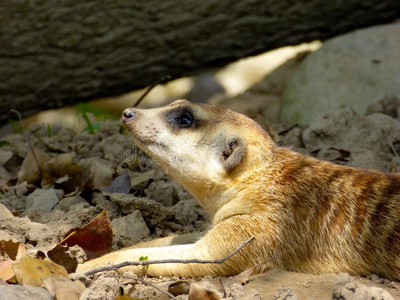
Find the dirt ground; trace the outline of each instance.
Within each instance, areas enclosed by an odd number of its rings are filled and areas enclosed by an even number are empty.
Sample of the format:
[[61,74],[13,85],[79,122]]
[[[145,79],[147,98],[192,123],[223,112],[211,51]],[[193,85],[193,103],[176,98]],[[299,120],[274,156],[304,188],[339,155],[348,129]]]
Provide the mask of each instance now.
[[[103,121],[93,135],[86,131],[78,133],[65,127],[54,131],[46,125],[33,125],[24,132],[29,136],[38,159],[42,166],[42,173],[38,168],[23,134],[17,133],[4,137],[8,143],[0,148],[0,179],[1,195],[0,202],[17,217],[8,218],[0,215],[0,241],[12,240],[17,241],[32,249],[44,248],[57,243],[73,228],[82,227],[106,209],[114,232],[112,250],[128,246],[140,242],[170,235],[201,231],[208,229],[209,221],[204,211],[191,196],[169,177],[143,153],[134,147],[130,137],[123,130],[118,121]],[[366,116],[357,115],[351,108],[345,108],[320,117],[307,126],[299,127],[275,122],[273,126],[277,134],[277,142],[300,152],[339,164],[376,169],[388,172],[397,172],[400,168],[400,122],[397,114],[399,106],[398,99],[382,99],[380,103],[389,101],[394,109],[389,111],[385,109],[389,105],[376,105],[369,110],[370,114]],[[276,270],[246,279],[247,284],[237,281],[223,283],[210,279],[205,279],[196,283],[225,299],[400,299],[400,284],[372,275],[366,278],[352,277],[346,274],[332,274],[314,275]],[[140,283],[118,282],[115,278],[93,277],[81,279],[87,287],[80,299],[114,299],[122,290],[133,297],[144,299],[167,299],[166,295],[161,294],[153,288]],[[166,291],[172,283],[178,282],[177,278],[147,279]],[[252,107],[260,107],[260,112],[265,111],[266,105],[251,103]],[[246,113],[249,109],[242,105],[239,110]],[[176,298],[187,299],[187,293]]]

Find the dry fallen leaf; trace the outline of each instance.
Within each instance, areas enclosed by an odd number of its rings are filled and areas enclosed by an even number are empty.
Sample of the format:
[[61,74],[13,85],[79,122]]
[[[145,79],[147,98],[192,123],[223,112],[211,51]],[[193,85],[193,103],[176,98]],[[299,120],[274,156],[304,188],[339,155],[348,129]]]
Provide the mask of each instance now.
[[11,157],[4,163],[3,167],[10,172],[14,174],[16,174],[20,168],[22,163],[24,159],[17,154],[18,153],[13,153]]
[[13,154],[13,152],[12,151],[8,151],[0,150],[0,166],[2,166],[6,163],[12,158]]
[[67,252],[68,248],[68,246],[64,246],[63,242],[65,241],[63,240],[52,249],[51,250],[47,252],[47,256],[53,261],[58,264],[63,266],[66,270],[68,273],[72,273],[76,270],[78,263],[77,258],[73,257]]
[[42,279],[43,285],[51,294],[55,295],[57,300],[79,300],[82,293],[85,289],[85,285],[79,281],[73,281],[65,277],[54,277],[53,276],[46,278]]
[[2,192],[8,187],[12,186],[16,184],[17,179],[16,175],[12,173],[3,167],[0,166],[0,191]]
[[188,282],[182,281],[178,281],[173,283],[168,287],[168,292],[175,296],[186,294],[189,294],[190,287],[190,283]]
[[82,179],[82,171],[80,166],[74,162],[73,157],[71,153],[65,153],[57,156],[53,158],[43,165],[43,178],[41,184],[43,188],[49,188],[53,187],[55,183],[58,183],[61,189],[63,189],[66,193],[70,193],[83,184]]
[[24,244],[20,243],[18,247],[16,259],[14,260],[18,261],[22,259],[21,258],[25,256],[26,254],[27,256],[27,249]]
[[[22,163],[21,168],[18,174],[18,178],[17,185],[25,181],[29,184],[33,184],[36,185],[40,183],[42,179],[42,172],[39,170],[42,170],[45,163],[50,160],[50,156],[38,149],[33,149],[34,155],[32,151],[29,151],[27,155]],[[38,163],[39,165],[41,169],[38,168]]]
[[110,221],[105,210],[102,213],[82,228],[73,229],[69,231],[63,241],[61,241],[57,247],[62,246],[71,247],[77,245],[81,247],[85,252],[88,260],[96,258],[108,253],[112,251],[112,243],[113,235]]
[[129,172],[129,175],[131,179],[131,187],[134,187],[138,189],[143,189],[146,185],[149,180],[154,178],[155,177],[155,173],[154,169],[143,173]]
[[25,248],[20,242],[11,240],[0,240],[0,254],[3,258],[6,254],[13,260],[17,260],[16,259],[19,251],[23,251],[23,247],[26,250]]
[[228,278],[224,278],[223,280],[223,284],[226,286],[230,286],[233,284],[239,284],[243,285],[247,283],[252,275],[256,267],[253,267],[242,272],[237,275]]
[[0,263],[0,279],[10,283],[16,283],[15,273],[12,267],[12,262],[10,261],[4,261]]
[[92,184],[97,188],[105,187],[110,185],[112,182],[112,168],[111,164],[107,161],[100,159],[93,159],[91,165],[90,173],[90,177],[93,181]]
[[0,220],[10,219],[14,218],[14,216],[4,205],[0,203]]
[[189,296],[188,299],[191,300],[216,300],[220,299],[218,295],[215,292],[208,290],[200,285],[195,283],[191,283],[190,288]]
[[111,185],[101,189],[103,191],[110,193],[121,193],[128,194],[131,189],[131,182],[128,174],[126,173],[125,173],[117,177],[112,181]]
[[[225,287],[229,287],[235,284],[245,285],[250,279],[253,273],[259,265],[243,271],[239,274],[232,277],[212,278],[213,279],[204,278],[197,282],[199,283],[190,282],[189,300],[203,299],[219,299],[218,293],[225,293]],[[181,295],[187,293],[189,283],[178,281],[178,282],[171,284],[168,291],[175,296]]]
[[13,269],[16,275],[17,280],[19,284],[24,285],[30,285],[38,287],[42,287],[42,279],[52,276],[57,277],[64,277],[69,278],[68,274],[64,267],[57,264],[53,262],[47,258],[43,260],[26,256],[18,262],[13,265]]

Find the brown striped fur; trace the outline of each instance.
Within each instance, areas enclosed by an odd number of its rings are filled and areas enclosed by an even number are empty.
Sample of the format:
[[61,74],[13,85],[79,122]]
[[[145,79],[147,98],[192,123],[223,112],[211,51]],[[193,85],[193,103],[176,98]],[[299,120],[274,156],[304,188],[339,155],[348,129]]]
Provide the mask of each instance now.
[[[232,275],[263,262],[276,255],[276,259],[266,264],[264,268],[279,267],[288,270],[313,273],[340,272],[361,275],[373,273],[395,280],[400,280],[400,175],[336,165],[315,159],[275,145],[269,135],[254,121],[240,114],[215,106],[191,103],[181,100],[162,108],[147,110],[135,110],[137,118],[125,124],[136,144],[156,160],[164,170],[182,184],[208,212],[212,220],[212,228],[201,238],[188,236],[165,238],[118,251],[81,265],[78,270],[85,271],[105,264],[137,259],[144,254],[150,259],[181,258],[217,259],[226,256],[251,236],[255,237],[254,241],[222,265],[175,264],[153,265],[148,269],[150,275],[173,275],[193,277],[208,275]],[[244,141],[245,149],[244,157],[233,170],[226,171],[221,167],[218,146],[228,136],[238,137]],[[197,127],[177,130],[169,127],[163,119],[167,111],[188,106],[199,121]],[[164,246],[171,244],[181,244],[188,241],[196,243],[186,246]],[[139,267],[128,267],[134,271],[139,271]]]

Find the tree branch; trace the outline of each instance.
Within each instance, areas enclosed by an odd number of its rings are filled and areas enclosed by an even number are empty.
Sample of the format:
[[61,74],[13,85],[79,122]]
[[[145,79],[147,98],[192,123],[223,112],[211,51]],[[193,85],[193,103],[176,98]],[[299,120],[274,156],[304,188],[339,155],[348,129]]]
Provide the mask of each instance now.
[[400,1],[388,0],[357,0],[337,1],[315,0],[304,1],[290,0],[224,0],[182,1],[178,0],[158,1],[89,0],[83,1],[14,0],[10,1],[0,1],[0,61],[1,65],[0,80],[0,124],[8,121],[10,108],[16,108],[25,116],[46,109],[56,108],[84,101],[119,95],[148,86],[158,81],[161,76],[168,74],[173,78],[188,76],[243,58],[281,47],[317,40],[324,40],[356,29],[390,22],[398,18],[400,11]]
[[186,260],[175,259],[153,260],[133,261],[129,261],[114,265],[96,268],[92,270],[85,272],[84,275],[87,276],[102,272],[113,270],[128,266],[142,266],[154,264],[163,264],[170,263],[187,264],[191,263],[206,264],[221,264],[233,256],[237,253],[246,245],[253,241],[255,237],[251,237],[246,241],[242,243],[239,247],[227,256],[221,259],[213,260],[190,259]]

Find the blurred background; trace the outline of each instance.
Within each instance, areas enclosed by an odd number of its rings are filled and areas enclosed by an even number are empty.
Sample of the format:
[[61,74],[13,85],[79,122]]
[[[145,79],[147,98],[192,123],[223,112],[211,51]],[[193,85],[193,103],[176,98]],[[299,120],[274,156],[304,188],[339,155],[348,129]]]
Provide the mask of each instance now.
[[[317,50],[321,45],[320,41],[294,46],[284,47],[249,58],[239,60],[224,67],[204,72],[196,76],[186,77],[174,80],[164,85],[157,85],[145,98],[139,107],[144,108],[149,108],[163,106],[177,99],[183,98],[197,102],[205,102],[229,106],[229,101],[240,95],[261,81],[272,72],[282,66],[289,60],[296,58],[299,53]],[[30,116],[25,119],[26,124],[38,123],[51,124],[53,128],[70,127],[78,131],[82,130],[88,125],[82,118],[82,111],[86,111],[93,121],[108,119],[120,119],[122,110],[131,106],[142,96],[146,89],[140,89],[120,96],[93,100],[58,109],[48,110]],[[245,106],[252,106],[256,104],[243,101],[243,110]],[[264,99],[258,99],[258,107],[263,105]],[[275,106],[280,104],[274,102]],[[275,112],[280,108],[276,107]]]
[[25,118],[26,125],[37,123],[49,124],[54,130],[67,126],[79,131],[87,127],[86,117],[94,123],[100,120],[120,118],[122,110],[133,105],[148,87],[167,75],[172,79],[167,83],[158,85],[139,106],[145,108],[161,106],[180,98],[198,102],[206,102],[225,106],[251,116],[261,114],[269,123],[307,124],[321,114],[351,105],[359,114],[365,114],[371,104],[383,101],[396,103],[400,94],[400,44],[398,19],[400,15],[400,5],[397,0],[365,1],[355,0],[331,3],[320,0],[313,0],[306,3],[292,0],[280,1],[225,1],[221,3],[215,0],[178,2],[174,0],[137,2],[94,0],[82,2],[67,1],[55,2],[35,0],[29,2],[19,1],[0,4],[1,15],[0,50],[0,111],[1,137],[18,127],[15,114],[10,113],[10,109],[17,109]]

